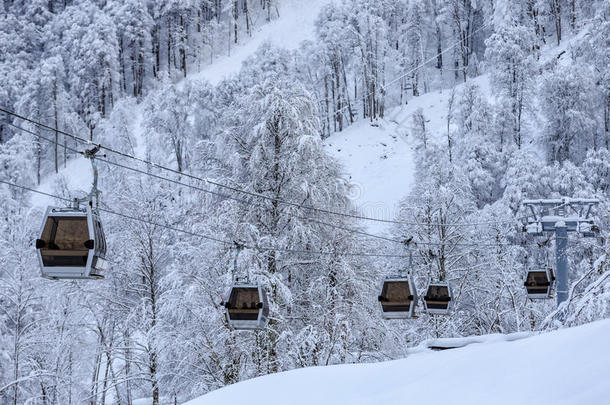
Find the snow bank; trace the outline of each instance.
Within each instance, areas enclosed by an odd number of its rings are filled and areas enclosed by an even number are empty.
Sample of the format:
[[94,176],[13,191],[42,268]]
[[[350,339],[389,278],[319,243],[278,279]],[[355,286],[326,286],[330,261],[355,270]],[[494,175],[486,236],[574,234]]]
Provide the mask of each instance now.
[[456,338],[446,338],[430,339],[423,342],[416,348],[411,350],[424,349],[434,349],[439,350],[466,347],[468,345],[480,343],[510,342],[532,336],[532,332],[516,332],[518,333],[506,334],[492,334],[477,336],[472,336]]
[[431,403],[460,405],[487,404],[526,405],[554,404],[571,405],[608,403],[610,396],[610,378],[608,374],[608,363],[610,352],[607,342],[610,331],[610,319],[573,328],[560,330],[510,342],[501,341],[470,345],[463,348],[436,352],[427,351],[412,355],[405,359],[379,363],[307,368],[261,377],[223,388],[191,401],[187,405],[235,404],[240,403],[274,405],[398,404],[413,403]]

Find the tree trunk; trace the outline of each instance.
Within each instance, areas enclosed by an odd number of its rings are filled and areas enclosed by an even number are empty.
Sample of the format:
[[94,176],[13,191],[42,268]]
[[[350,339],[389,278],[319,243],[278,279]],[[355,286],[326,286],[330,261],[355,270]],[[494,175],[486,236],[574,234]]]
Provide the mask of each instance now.
[[330,114],[329,96],[328,83],[328,75],[325,75],[324,78],[325,99],[326,119],[326,131],[329,137],[331,133],[330,126],[330,119],[331,121]]
[[127,85],[126,80],[126,73],[124,55],[124,50],[123,39],[122,36],[119,42],[119,57],[121,73],[121,81],[123,92],[126,92]]
[[438,22],[438,7],[436,1],[434,1],[433,8],[433,13],[435,21],[435,30],[437,46],[437,62],[436,66],[440,71],[442,76],[443,57],[442,59],[442,34],[440,26]]
[[[15,382],[13,386],[13,405],[18,405],[19,382],[18,384],[19,377],[20,347],[20,337],[22,333],[21,320],[22,322],[21,315],[22,312],[20,306],[17,309],[17,315],[15,335],[14,343],[13,348],[14,361],[13,370],[13,379]],[[21,296],[17,299],[21,302]]]
[[137,56],[136,53],[138,52],[135,45],[135,41],[130,44],[131,51],[129,56],[130,60],[132,81],[131,85],[133,97],[137,97],[138,78],[139,68],[139,61],[136,61]]
[[234,43],[237,44],[238,42],[238,0],[234,0],[233,7],[233,16],[234,36]]
[[447,123],[447,135],[448,149],[448,153],[449,161],[452,162],[452,141],[450,129],[451,122],[453,114],[453,110],[455,99],[455,88],[453,88],[450,95],[448,102]]
[[157,78],[160,67],[160,29],[159,24],[155,24],[152,35],[152,52],[154,56],[155,62],[153,69],[153,77]]
[[188,37],[188,26],[185,26],[183,17],[181,14],[180,19],[180,25],[182,30],[182,34],[180,40],[180,66],[183,73],[183,77],[187,77],[187,59],[186,61],[187,54],[186,49],[187,51]]
[[561,9],[560,0],[551,0],[551,12],[553,15],[555,24],[556,32],[557,44],[559,45],[561,41],[562,33],[561,13]]
[[36,155],[36,159],[37,181],[37,185],[40,185],[41,179],[41,153],[42,155],[41,146],[41,140],[40,129],[41,128],[37,127],[37,132]]
[[[157,321],[157,299],[156,269],[154,259],[154,248],[152,236],[148,235],[148,240],[147,263],[144,259],[143,262],[145,275],[144,279],[147,280],[148,286],[148,300],[150,304],[150,312],[151,316],[148,334],[154,333]],[[158,354],[153,342],[148,341],[149,361],[149,371],[152,388],[152,405],[158,405],[159,403],[160,392],[157,379],[158,363]]]
[[341,56],[342,77],[343,77],[344,92],[346,99],[347,107],[349,115],[350,123],[350,124],[354,122],[354,116],[351,105],[347,80],[346,76],[345,65],[343,61],[343,57]]
[[172,30],[171,23],[171,16],[172,15],[168,14],[167,19],[167,58],[168,72],[171,72],[171,45],[172,39],[171,28]]
[[267,10],[267,22],[270,22],[271,20],[271,0],[265,0],[265,2]]
[[124,331],[123,337],[125,349],[124,348],[125,354],[125,367],[124,365],[125,373],[125,387],[126,399],[127,405],[132,405],[131,385],[130,380],[131,359],[130,340],[128,332]]
[[604,107],[604,129],[606,141],[606,148],[607,150],[609,146],[608,144],[610,141],[610,92],[606,97],[606,104]]
[[[107,348],[106,351],[106,363],[103,382],[102,392],[100,404],[105,405],[106,401],[106,393],[107,389],[109,372],[111,363],[110,356],[110,355]],[[120,403],[120,397],[116,398],[117,402],[117,404]]]
[[243,7],[243,11],[245,19],[247,35],[251,37],[251,33],[250,20],[248,5],[248,0],[244,0]]
[[98,387],[98,382],[99,374],[101,363],[102,352],[101,343],[101,335],[99,340],[98,338],[98,346],[96,352],[93,370],[91,381],[90,396],[91,397],[90,402],[91,405],[97,405]]

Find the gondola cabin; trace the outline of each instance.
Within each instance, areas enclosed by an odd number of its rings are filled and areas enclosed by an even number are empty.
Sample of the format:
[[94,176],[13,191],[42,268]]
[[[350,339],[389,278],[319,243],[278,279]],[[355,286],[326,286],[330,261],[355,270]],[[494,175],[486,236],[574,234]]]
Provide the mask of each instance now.
[[248,330],[263,329],[267,324],[269,312],[269,307],[265,291],[261,285],[255,284],[234,284],[230,289],[223,304],[226,309],[226,316],[228,324],[231,328],[239,330]]
[[424,304],[426,312],[432,314],[447,314],[450,312],[452,300],[452,295],[449,286],[446,282],[435,282],[428,285],[424,299]]
[[550,298],[552,283],[554,280],[554,276],[552,270],[548,269],[536,269],[534,270],[528,270],[524,286],[525,286],[528,298],[537,299],[543,299]]
[[381,286],[381,291],[378,297],[380,305],[382,317],[385,319],[401,319],[413,317],[415,308],[417,303],[417,293],[414,282],[411,277],[399,277],[390,277],[383,280]]
[[39,237],[36,241],[36,247],[43,277],[51,279],[104,279],[103,274],[107,268],[106,253],[106,244],[102,226],[98,215],[88,207],[80,209],[49,207],[46,212]]

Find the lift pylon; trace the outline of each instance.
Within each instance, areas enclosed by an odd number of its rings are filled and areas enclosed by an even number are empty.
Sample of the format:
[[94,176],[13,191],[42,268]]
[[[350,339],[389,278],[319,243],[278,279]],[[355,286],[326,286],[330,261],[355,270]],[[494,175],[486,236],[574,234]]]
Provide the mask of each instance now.
[[568,287],[569,289],[567,252],[568,244],[568,232],[578,233],[583,237],[595,237],[599,232],[599,228],[591,217],[592,209],[600,203],[599,199],[571,198],[564,197],[556,199],[523,200],[523,204],[529,212],[523,231],[534,236],[542,236],[546,233],[555,235],[556,259],[557,307],[568,298]]

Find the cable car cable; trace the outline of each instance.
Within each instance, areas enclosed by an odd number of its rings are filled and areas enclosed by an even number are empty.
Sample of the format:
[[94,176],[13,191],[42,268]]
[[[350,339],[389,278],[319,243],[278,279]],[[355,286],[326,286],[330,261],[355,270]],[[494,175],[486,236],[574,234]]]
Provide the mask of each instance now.
[[[225,194],[178,181],[150,173],[140,169],[118,163],[98,156],[96,160],[141,174],[193,189],[220,197],[232,200],[243,204],[264,207],[264,205],[241,199]],[[280,212],[280,215],[312,222],[337,229],[367,237],[374,238],[403,245],[403,241],[391,238],[373,234],[335,224],[329,223],[312,218],[283,212]],[[11,126],[37,136],[44,140],[56,144],[55,140],[36,134],[31,131],[9,123]],[[66,149],[76,153],[83,153],[75,149],[67,146]]]
[[[263,247],[244,245],[247,248],[260,251],[272,251],[290,253],[325,255],[336,255],[370,257],[395,257],[404,258],[408,257],[407,255],[357,252],[321,251]],[[99,211],[155,226],[157,226],[174,231],[209,240],[226,245],[233,246],[235,241],[224,240],[210,236],[163,224],[119,212],[106,208],[100,207]],[[67,198],[44,192],[25,186],[20,185],[0,179],[0,183],[15,187],[46,196],[68,202],[73,201]]]
[[[278,248],[244,245],[244,247],[262,252],[267,251],[272,251],[288,253],[324,255],[354,256],[361,257],[382,257],[407,258],[410,256],[403,254],[381,253],[357,252],[321,251]],[[194,232],[164,224],[159,223],[119,212],[106,208],[100,207],[99,211],[105,212],[113,215],[159,227],[197,237],[198,237],[233,247],[235,242],[221,239],[211,236]],[[0,183],[19,188],[35,193],[68,202],[73,202],[70,199],[41,191],[11,182],[0,179]],[[500,246],[498,245],[488,245],[472,243],[461,245],[482,247],[491,246]],[[421,242],[422,245],[437,244],[435,243]],[[503,245],[506,246],[514,246],[512,245]]]
[[[171,172],[178,175],[187,177],[236,192],[278,203],[304,209],[361,220],[403,225],[423,225],[416,222],[383,219],[361,215],[335,211],[328,209],[304,205],[295,202],[268,196],[230,186],[173,169],[117,150],[91,141],[44,124],[0,107],[0,111],[33,124],[49,131],[56,132],[88,145],[98,146],[102,149],[120,156],[132,159],[159,169]],[[499,224],[504,223],[512,223],[515,221],[487,221],[482,222],[445,223],[429,224],[436,225],[462,227]],[[30,133],[33,133],[7,121],[9,125]],[[35,136],[41,136],[34,133]]]
[[[128,170],[132,171],[172,183],[194,189],[199,191],[235,201],[244,204],[265,207],[259,203],[255,203],[235,197],[189,184],[150,173],[140,169],[118,163],[98,156],[96,160]],[[281,212],[280,215],[287,216],[311,222],[367,237],[374,238],[398,244],[404,244],[404,240],[399,240],[358,230],[335,224],[329,223],[312,218]],[[466,246],[481,247],[490,246],[494,247],[503,245],[493,244],[484,244],[474,243],[470,244],[460,243],[453,244],[438,242],[414,242],[417,244],[436,246],[450,245],[453,246]],[[55,140],[42,136],[19,126],[9,123],[9,125],[33,135],[38,136],[42,139],[55,144]],[[65,148],[76,153],[83,153],[76,149],[69,147]],[[436,224],[419,223],[418,225],[429,226],[435,226]]]

